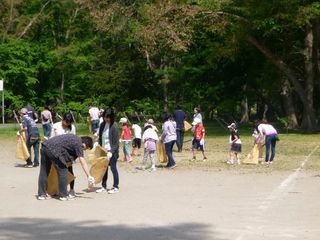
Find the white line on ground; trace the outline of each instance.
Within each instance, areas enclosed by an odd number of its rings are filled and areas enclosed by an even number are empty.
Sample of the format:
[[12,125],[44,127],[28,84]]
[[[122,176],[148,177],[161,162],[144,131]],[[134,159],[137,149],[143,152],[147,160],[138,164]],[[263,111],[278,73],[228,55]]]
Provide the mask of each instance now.
[[[291,174],[283,181],[281,182],[279,186],[275,188],[266,200],[262,202],[258,208],[259,212],[268,210],[273,202],[281,197],[281,196],[284,192],[299,175],[299,174],[312,155],[318,150],[319,146],[318,144],[310,153],[309,153],[301,164],[299,168],[297,169]],[[234,239],[236,240],[243,240],[246,235],[249,232],[244,232],[239,235],[239,236]],[[256,228],[257,230],[262,229],[262,225],[261,227]]]

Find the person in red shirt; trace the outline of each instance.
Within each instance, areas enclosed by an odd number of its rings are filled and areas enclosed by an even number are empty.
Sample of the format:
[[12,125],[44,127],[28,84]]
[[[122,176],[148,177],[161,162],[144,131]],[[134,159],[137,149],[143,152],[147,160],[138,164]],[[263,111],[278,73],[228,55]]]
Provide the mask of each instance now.
[[132,158],[130,148],[131,137],[131,133],[130,129],[128,125],[128,121],[127,118],[121,118],[120,121],[121,126],[122,130],[121,138],[121,142],[123,142],[124,162],[125,161],[132,162]]
[[192,124],[194,127],[194,137],[192,143],[193,160],[197,159],[196,158],[196,151],[200,150],[202,153],[203,157],[203,161],[206,161],[207,158],[205,154],[204,147],[205,129],[200,119],[195,118]]

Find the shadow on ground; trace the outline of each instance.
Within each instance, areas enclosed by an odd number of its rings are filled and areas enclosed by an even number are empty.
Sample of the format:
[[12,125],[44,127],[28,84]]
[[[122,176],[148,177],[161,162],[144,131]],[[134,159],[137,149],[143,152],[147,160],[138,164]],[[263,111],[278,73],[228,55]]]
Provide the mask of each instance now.
[[63,220],[41,219],[19,218],[11,218],[13,219],[0,220],[0,240],[14,239],[35,240],[56,240],[60,239],[77,240],[90,240],[88,239],[101,240],[161,240],[165,239],[172,240],[202,240],[206,239],[215,240],[227,240],[218,237],[216,233],[210,231],[207,225],[190,223],[157,227],[143,226],[131,227],[124,225],[103,225],[99,222],[93,221],[67,222]]

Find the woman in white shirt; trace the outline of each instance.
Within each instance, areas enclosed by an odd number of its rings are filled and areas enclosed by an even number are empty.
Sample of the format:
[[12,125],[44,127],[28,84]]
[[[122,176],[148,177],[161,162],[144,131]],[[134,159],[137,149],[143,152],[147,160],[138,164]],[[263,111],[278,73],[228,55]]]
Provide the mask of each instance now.
[[[272,164],[273,161],[275,156],[276,141],[278,140],[278,134],[276,129],[270,124],[265,121],[264,121],[258,125],[258,130],[261,137],[265,136],[265,141],[266,153],[265,162],[268,164]],[[271,150],[271,156],[270,153],[270,148]]]

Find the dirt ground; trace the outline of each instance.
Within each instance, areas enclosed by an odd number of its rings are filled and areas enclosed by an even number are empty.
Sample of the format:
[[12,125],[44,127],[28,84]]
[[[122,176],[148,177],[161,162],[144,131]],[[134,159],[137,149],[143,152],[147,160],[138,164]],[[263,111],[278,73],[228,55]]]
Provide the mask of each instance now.
[[[151,240],[173,239],[196,240],[204,239],[217,240],[280,240],[293,239],[318,240],[320,233],[319,225],[320,221],[320,177],[319,172],[305,168],[310,162],[318,160],[320,149],[314,144],[308,153],[296,160],[298,168],[277,170],[259,166],[257,171],[242,166],[209,168],[193,166],[184,156],[191,153],[175,153],[179,166],[173,170],[160,169],[153,173],[133,170],[137,164],[120,164],[120,193],[112,195],[84,191],[87,186],[86,180],[79,164],[75,164],[76,187],[79,197],[74,201],[62,202],[55,199],[40,201],[36,200],[37,184],[39,168],[27,169],[17,166],[21,161],[14,159],[15,145],[15,138],[0,139],[0,167],[2,172],[0,190],[0,239],[52,240],[61,239],[80,240],[84,239],[133,240]],[[209,162],[214,161],[215,153],[210,153]],[[111,178],[107,185],[113,184]]]

